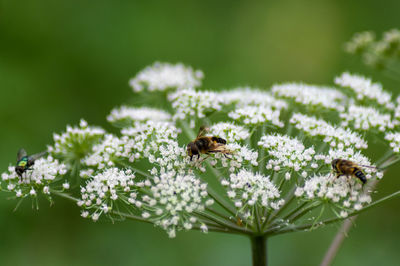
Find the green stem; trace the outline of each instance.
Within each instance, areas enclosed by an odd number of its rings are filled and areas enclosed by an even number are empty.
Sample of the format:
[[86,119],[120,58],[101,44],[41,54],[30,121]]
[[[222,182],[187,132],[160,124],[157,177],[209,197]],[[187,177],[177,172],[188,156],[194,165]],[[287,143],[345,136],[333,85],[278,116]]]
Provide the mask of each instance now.
[[299,219],[310,211],[320,206],[321,204],[319,203],[317,204],[316,204],[309,206],[306,208],[296,213],[291,217],[289,217],[290,222],[292,222],[292,223]]
[[250,231],[246,229],[230,223],[228,223],[216,217],[206,213],[202,212],[195,212],[195,214],[208,220],[216,223],[222,227],[222,228],[226,228],[230,231],[239,233],[244,234],[249,234],[250,232]]
[[288,207],[295,197],[294,196],[294,192],[296,188],[294,187],[288,194],[285,199],[285,202],[282,207],[273,213],[271,215],[268,220],[265,221],[263,225],[263,230],[265,229],[266,225],[272,222],[274,218],[275,218],[283,211]]
[[283,217],[283,220],[285,220],[289,219],[294,215],[300,211],[298,210],[301,210],[304,206],[308,204],[308,202],[304,202],[298,206],[294,209],[290,211],[287,215]]
[[125,167],[129,168],[130,169],[136,173],[140,173],[139,174],[150,179],[153,179],[153,176],[146,172],[139,169],[135,168],[128,164],[122,161],[118,161],[117,163],[122,166]]
[[207,191],[210,197],[229,213],[235,217],[236,215],[236,211],[233,206],[232,206],[221,196],[217,193],[209,186],[207,187]]
[[232,222],[232,220],[224,214],[210,207],[207,207],[206,210],[223,219],[228,222]]
[[64,198],[71,200],[75,202],[78,202],[79,200],[79,199],[72,196],[66,193],[56,191],[52,190],[51,189],[50,193],[61,197]]
[[381,164],[381,165],[377,167],[379,171],[380,170],[383,170],[400,161],[400,156],[395,155],[393,156],[389,159]]
[[[382,203],[391,199],[393,199],[400,196],[400,191],[397,191],[370,204],[358,211],[355,211],[349,214],[347,218],[338,217],[325,220],[320,222],[317,226],[324,225],[326,225],[340,221],[342,221],[350,217],[357,215],[370,209]],[[277,232],[275,228],[272,228],[266,232],[267,234],[272,235],[282,234],[284,233],[297,231],[310,229],[311,228],[316,225],[313,223],[308,223],[310,224],[306,224],[295,226],[290,228],[286,228],[281,230],[277,230]]]
[[251,236],[251,240],[252,258],[252,265],[255,266],[266,266],[267,264],[267,240],[265,236]]
[[[265,169],[265,151],[264,147],[261,147],[260,155],[260,159],[261,157],[262,159],[259,163],[259,167],[258,171],[261,173],[263,173]],[[261,135],[260,140],[261,138],[261,137],[265,135],[266,127],[267,126],[263,125],[261,131]]]
[[258,206],[254,206],[255,210],[255,220],[257,233],[261,233],[262,229],[261,219]]

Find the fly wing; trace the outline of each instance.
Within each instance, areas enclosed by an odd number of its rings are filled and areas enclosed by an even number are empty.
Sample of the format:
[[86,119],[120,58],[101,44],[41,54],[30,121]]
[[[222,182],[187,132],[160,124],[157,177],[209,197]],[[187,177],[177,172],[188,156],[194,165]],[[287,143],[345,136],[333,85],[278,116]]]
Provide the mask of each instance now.
[[47,151],[42,152],[38,153],[37,153],[30,156],[33,160],[36,160],[42,157],[47,154]]
[[209,128],[204,125],[202,125],[199,130],[197,137],[198,138],[205,135],[205,133],[209,131]]
[[20,159],[27,155],[27,152],[22,148],[20,149],[19,150],[17,154],[17,161],[22,160]]

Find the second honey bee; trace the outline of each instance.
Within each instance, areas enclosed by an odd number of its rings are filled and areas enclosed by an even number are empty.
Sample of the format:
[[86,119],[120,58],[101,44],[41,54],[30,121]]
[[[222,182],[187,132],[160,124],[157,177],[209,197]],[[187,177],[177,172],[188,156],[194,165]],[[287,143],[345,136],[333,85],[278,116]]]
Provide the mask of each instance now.
[[228,149],[226,148],[225,144],[227,143],[225,139],[215,136],[205,136],[205,133],[210,129],[202,125],[196,138],[196,139],[191,142],[187,145],[187,153],[189,157],[190,155],[190,160],[192,160],[193,156],[197,156],[199,158],[201,154],[220,153],[227,155],[233,153]]
[[336,178],[340,177],[341,176],[354,177],[358,178],[364,185],[367,181],[367,179],[363,171],[362,172],[362,167],[374,168],[376,167],[369,166],[359,165],[349,160],[339,159],[335,159],[331,162],[333,170],[336,174]]

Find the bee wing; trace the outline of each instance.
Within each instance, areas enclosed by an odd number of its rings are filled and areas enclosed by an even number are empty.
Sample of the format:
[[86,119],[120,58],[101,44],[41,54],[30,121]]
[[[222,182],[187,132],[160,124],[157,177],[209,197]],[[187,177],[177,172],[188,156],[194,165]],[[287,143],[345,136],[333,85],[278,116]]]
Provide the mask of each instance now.
[[36,160],[40,158],[41,157],[42,157],[47,154],[47,151],[42,152],[38,153],[37,153],[30,156],[33,160]]
[[204,125],[202,125],[199,130],[197,137],[198,138],[202,136],[204,136],[205,133],[209,131],[209,128]]
[[18,161],[23,157],[27,155],[27,152],[22,148],[20,149],[19,150],[17,154],[17,161]]
[[359,166],[363,167],[376,169],[378,167],[374,166],[360,165]]
[[211,148],[210,148],[208,152],[214,153],[218,152],[227,153],[225,154],[230,154],[233,152],[227,148],[224,144],[218,143],[214,143]]

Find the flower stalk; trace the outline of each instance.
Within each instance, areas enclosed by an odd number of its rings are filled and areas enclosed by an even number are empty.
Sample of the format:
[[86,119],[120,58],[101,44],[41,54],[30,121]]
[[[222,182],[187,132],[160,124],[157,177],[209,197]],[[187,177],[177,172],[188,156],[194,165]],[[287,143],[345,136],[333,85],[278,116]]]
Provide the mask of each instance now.
[[259,236],[254,236],[250,237],[251,241],[252,259],[252,265],[255,266],[267,266],[267,239],[265,236],[261,236],[257,235]]

